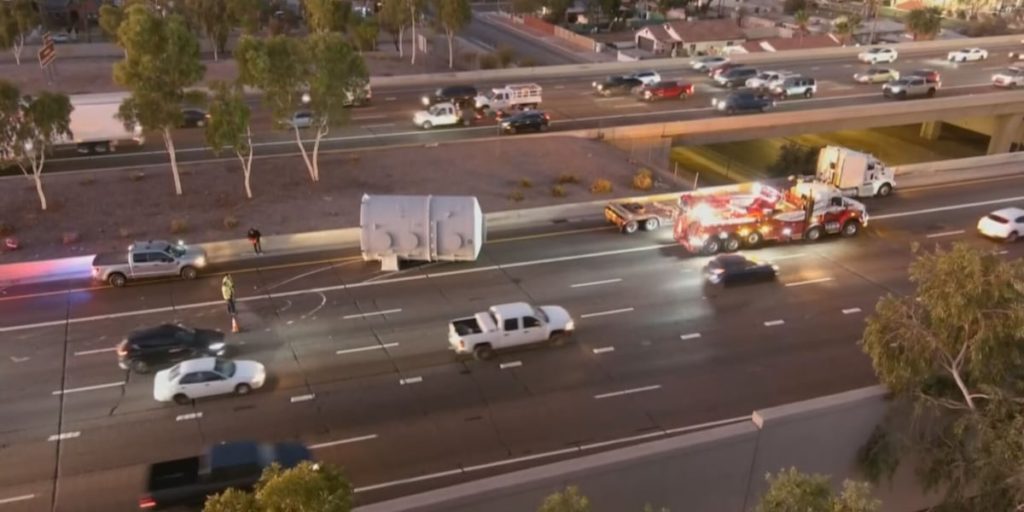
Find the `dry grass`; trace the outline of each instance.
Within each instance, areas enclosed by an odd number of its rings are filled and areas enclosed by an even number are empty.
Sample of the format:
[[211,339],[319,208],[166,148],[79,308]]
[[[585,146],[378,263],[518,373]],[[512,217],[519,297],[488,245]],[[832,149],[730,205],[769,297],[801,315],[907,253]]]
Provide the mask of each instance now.
[[568,195],[563,185],[557,185],[557,184],[551,187],[551,193],[552,197],[562,198]]
[[525,194],[520,190],[513,190],[509,195],[509,200],[515,202],[520,202],[525,200]]
[[633,188],[643,191],[648,191],[654,186],[653,173],[649,170],[641,167],[633,177],[632,182]]
[[590,188],[591,193],[596,194],[607,194],[613,192],[613,186],[610,180],[602,178],[599,178],[593,182]]

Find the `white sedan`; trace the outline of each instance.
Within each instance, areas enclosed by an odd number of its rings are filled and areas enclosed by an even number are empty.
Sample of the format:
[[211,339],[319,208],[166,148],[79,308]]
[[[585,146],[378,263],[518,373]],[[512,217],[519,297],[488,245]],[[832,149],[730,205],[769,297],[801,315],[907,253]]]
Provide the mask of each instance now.
[[642,71],[636,72],[627,76],[630,78],[634,78],[641,81],[645,85],[650,85],[661,81],[660,73],[650,70],[646,71]]
[[896,61],[898,57],[898,53],[895,49],[886,47],[876,47],[858,54],[858,60],[870,64],[877,64],[883,62],[891,63]]
[[164,402],[174,401],[179,404],[187,404],[193,399],[232,393],[243,395],[264,385],[266,378],[265,366],[255,361],[231,360],[221,358],[207,357],[184,361],[166,370],[160,371],[155,375],[153,396],[157,401]]
[[982,235],[991,238],[999,239],[1008,242],[1013,242],[1019,239],[1020,235],[1024,235],[1024,209],[1013,207],[1008,207],[993,212],[981,218],[978,223],[977,228]]
[[975,48],[967,48],[949,52],[947,60],[951,62],[957,62],[978,61],[988,59],[988,51],[981,48],[973,47]]
[[709,71],[722,66],[730,62],[728,58],[720,56],[706,56],[704,57],[699,57],[691,60],[690,63],[692,69],[700,71]]

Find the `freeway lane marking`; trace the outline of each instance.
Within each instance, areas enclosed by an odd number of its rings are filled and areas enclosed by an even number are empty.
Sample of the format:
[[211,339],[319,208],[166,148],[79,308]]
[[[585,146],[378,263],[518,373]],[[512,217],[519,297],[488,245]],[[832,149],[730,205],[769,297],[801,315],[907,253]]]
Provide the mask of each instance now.
[[376,433],[362,436],[327,442],[309,445],[309,449],[317,449],[346,444],[375,439],[379,436]]
[[683,340],[696,339],[701,337],[701,333],[691,333],[687,334],[680,335],[680,339]]
[[796,258],[805,256],[807,253],[798,253],[783,255],[776,257],[770,259],[773,261],[779,261],[783,260]]
[[982,206],[1012,202],[1016,202],[1024,200],[1024,196],[1018,196],[1005,198],[954,205],[904,212],[900,212],[888,214],[873,215],[868,218],[873,221],[896,218],[923,215],[932,213],[955,210],[971,208]]
[[24,495],[16,496],[13,497],[0,499],[0,504],[5,504],[12,503],[29,500],[35,498],[36,494],[28,494]]
[[102,389],[123,386],[125,382],[115,382],[103,384],[75,388],[63,390],[54,390],[51,394],[55,396],[80,392]]
[[306,394],[302,395],[290,397],[290,402],[295,403],[309,401],[314,399],[316,395],[314,394]]
[[373,316],[387,315],[389,314],[402,312],[401,308],[387,310],[363,313],[358,314],[346,315],[341,318],[346,319],[350,319],[363,318]]
[[595,395],[594,398],[599,400],[602,399],[616,397],[661,389],[661,385],[652,385],[643,387],[630,389]]
[[820,278],[801,281],[790,283],[786,283],[785,287],[794,287],[825,282],[831,281],[834,279],[831,277],[823,277],[825,278]]
[[611,352],[615,351],[615,347],[613,346],[605,346],[607,347],[603,347],[595,348],[591,351],[595,354],[599,354]]
[[395,347],[399,346],[399,342],[391,342],[393,343],[380,344],[360,347],[349,349],[336,350],[336,355],[341,355],[360,352],[366,351],[377,350],[381,350]]
[[786,321],[779,319],[781,320],[777,320],[765,321],[764,324],[767,327],[783,325]]
[[621,444],[658,435],[666,436],[696,431],[721,426],[750,421],[750,415],[738,417],[653,432],[636,436],[623,437],[601,442],[592,443],[569,448],[540,453],[455,469],[355,488],[354,492],[363,493],[405,484],[457,475],[485,469],[510,465],[533,460],[553,457],[566,454],[579,453],[598,448],[617,444]]
[[861,308],[853,307],[855,308],[847,308],[842,310],[842,313],[845,315],[860,313],[861,312]]
[[418,377],[413,377],[405,379],[400,379],[400,385],[406,385],[419,383],[423,382],[423,377],[421,376],[416,376]]
[[582,314],[580,318],[587,318],[625,313],[634,311],[634,307],[628,307],[630,308],[625,308],[613,310],[597,312],[593,313]]
[[112,352],[117,350],[117,347],[110,347],[108,348],[99,349],[80,351],[74,352],[74,356],[78,356],[89,355],[108,352]]
[[63,440],[76,438],[80,437],[81,433],[80,431],[76,431],[72,432],[67,432],[53,435],[49,436],[47,440],[50,442],[59,441]]
[[177,422],[186,421],[194,419],[199,419],[203,417],[203,412],[194,412],[190,413],[179,415],[175,418]]
[[620,278],[611,279],[584,283],[573,284],[569,287],[574,288],[578,288],[601,285],[617,283],[623,280]]
[[965,230],[955,230],[951,231],[943,232],[927,234],[925,238],[935,238],[940,237],[953,236],[965,233]]
[[499,367],[501,369],[503,369],[520,367],[524,364],[520,361],[511,361],[513,362],[501,363]]

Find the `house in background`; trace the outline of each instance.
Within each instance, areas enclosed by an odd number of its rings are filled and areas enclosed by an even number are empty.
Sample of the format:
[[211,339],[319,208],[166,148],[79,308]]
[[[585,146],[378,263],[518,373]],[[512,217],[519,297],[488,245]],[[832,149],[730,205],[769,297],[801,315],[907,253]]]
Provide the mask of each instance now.
[[651,25],[643,28],[635,33],[636,48],[658,55],[687,56],[728,53],[732,47],[741,45],[746,39],[743,31],[734,19],[718,19],[716,20],[672,20],[659,25]]

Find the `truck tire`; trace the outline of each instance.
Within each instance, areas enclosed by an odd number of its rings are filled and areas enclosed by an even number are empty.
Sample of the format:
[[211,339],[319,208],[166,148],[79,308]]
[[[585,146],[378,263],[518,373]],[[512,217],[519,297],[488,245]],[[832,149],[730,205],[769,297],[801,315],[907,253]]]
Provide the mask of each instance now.
[[806,98],[811,98],[813,95],[813,91],[810,89],[806,89],[803,95]]
[[623,234],[632,234],[636,232],[639,228],[639,224],[635,221],[629,221],[623,225],[622,230]]
[[804,239],[812,242],[816,241],[820,239],[822,235],[822,230],[820,226],[814,226],[805,231]]
[[110,285],[114,287],[123,287],[127,283],[127,279],[125,275],[121,273],[114,273],[109,275],[107,280]]
[[890,195],[892,191],[892,186],[888,183],[882,184],[877,192],[877,197],[886,197]]
[[493,358],[495,354],[493,349],[490,344],[481,344],[474,347],[473,352],[474,358],[478,360],[483,361],[489,360]]
[[179,393],[179,394],[174,395],[173,399],[176,404],[181,405],[186,405],[190,403],[190,398],[184,394]]
[[239,395],[246,395],[251,392],[252,388],[249,384],[242,383],[235,386],[235,393]]
[[756,247],[763,241],[763,235],[758,231],[752,231],[745,237],[744,242],[746,246],[751,248]]
[[936,89],[932,88],[930,88],[927,93],[927,97],[930,97],[928,98],[934,97],[936,93]]
[[642,228],[646,231],[655,231],[660,227],[660,223],[659,219],[655,218],[650,218],[645,220]]
[[422,124],[422,128],[426,130],[430,130],[433,126],[431,122],[430,121],[426,121]]
[[728,236],[724,241],[722,245],[722,249],[726,252],[734,252],[740,249],[741,243],[737,237],[733,236]]
[[191,266],[185,266],[180,273],[181,277],[186,280],[193,280],[197,278],[198,272],[196,268]]
[[701,249],[701,253],[707,255],[712,255],[718,252],[721,248],[721,244],[717,238],[709,238],[704,244]]
[[860,223],[855,220],[849,220],[844,223],[841,231],[841,235],[845,237],[851,237],[855,236],[859,233],[860,227]]

